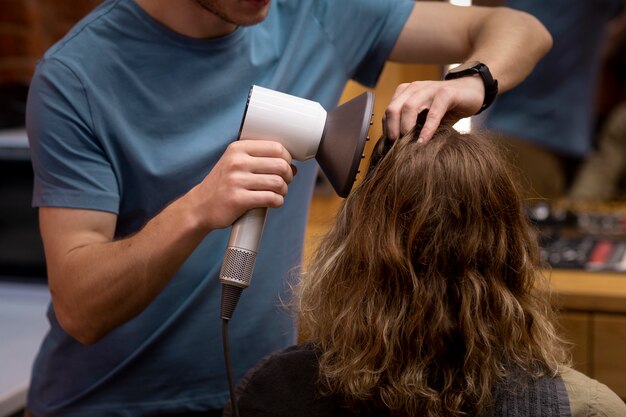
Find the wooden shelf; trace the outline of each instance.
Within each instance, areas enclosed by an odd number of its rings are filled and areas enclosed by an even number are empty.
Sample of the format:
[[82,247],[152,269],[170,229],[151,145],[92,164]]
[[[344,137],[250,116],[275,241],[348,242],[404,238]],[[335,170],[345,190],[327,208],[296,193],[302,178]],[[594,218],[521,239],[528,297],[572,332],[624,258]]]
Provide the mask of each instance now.
[[622,273],[569,270],[554,270],[546,273],[550,279],[556,305],[561,309],[559,319],[563,334],[572,344],[571,351],[574,365],[578,370],[608,386],[622,398],[626,400],[626,350],[623,345],[626,340],[626,274]]

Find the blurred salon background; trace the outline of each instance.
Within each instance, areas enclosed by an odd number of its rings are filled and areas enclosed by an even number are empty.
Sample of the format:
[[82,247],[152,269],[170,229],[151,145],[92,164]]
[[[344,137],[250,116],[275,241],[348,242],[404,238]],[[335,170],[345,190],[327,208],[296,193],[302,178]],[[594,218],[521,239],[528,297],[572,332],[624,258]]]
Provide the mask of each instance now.
[[[575,368],[605,384],[626,400],[626,261],[626,17],[624,0],[526,0],[484,1],[472,3],[489,7],[503,5],[527,11],[541,20],[554,37],[554,47],[527,80],[515,89],[499,96],[486,114],[460,121],[456,128],[486,130],[492,138],[503,146],[524,191],[526,212],[538,231],[547,273],[550,277],[563,333],[570,341]],[[32,359],[48,326],[45,313],[49,300],[44,254],[38,230],[37,213],[30,205],[33,178],[25,129],[25,106],[29,83],[37,61],[49,47],[100,1],[96,0],[0,0],[0,417],[20,415],[24,405]],[[398,83],[424,79],[440,79],[446,69],[439,66],[388,64],[376,89],[374,120],[369,136],[376,138],[381,135],[381,117]],[[341,202],[321,174],[310,211],[305,254],[305,261],[315,249],[318,239],[327,229]],[[342,100],[353,98],[365,89],[351,82],[346,88]],[[459,0],[451,3],[469,5],[470,1]]]

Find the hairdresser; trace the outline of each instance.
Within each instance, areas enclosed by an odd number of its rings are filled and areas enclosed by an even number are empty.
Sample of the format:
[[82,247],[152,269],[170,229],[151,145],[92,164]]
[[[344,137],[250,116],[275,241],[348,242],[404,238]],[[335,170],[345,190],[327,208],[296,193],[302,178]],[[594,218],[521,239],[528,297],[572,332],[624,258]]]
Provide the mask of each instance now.
[[[236,379],[268,353],[295,342],[295,324],[277,305],[280,296],[288,297],[284,280],[289,270],[300,263],[307,212],[317,172],[316,162],[295,163],[282,145],[265,141],[235,141],[250,85],[255,84],[320,102],[327,110],[335,107],[348,79],[374,87],[386,60],[416,63],[482,62],[475,69],[489,70],[502,92],[518,84],[552,45],[550,35],[536,19],[524,13],[500,8],[456,7],[443,3],[391,0],[112,0],[102,3],[44,55],[31,82],[27,113],[27,126],[35,175],[34,205],[39,208],[40,226],[45,248],[52,301],[48,316],[51,326],[34,364],[26,412],[36,416],[217,416],[228,398],[220,335],[218,274],[232,224],[241,214],[254,207],[282,208],[270,211],[256,263],[254,291],[244,293],[230,327]],[[444,115],[455,118],[476,114],[493,100],[493,85],[469,70],[446,81],[419,81],[399,86],[386,112],[386,130],[395,139],[413,127],[418,111],[431,109],[421,138],[428,141]]]

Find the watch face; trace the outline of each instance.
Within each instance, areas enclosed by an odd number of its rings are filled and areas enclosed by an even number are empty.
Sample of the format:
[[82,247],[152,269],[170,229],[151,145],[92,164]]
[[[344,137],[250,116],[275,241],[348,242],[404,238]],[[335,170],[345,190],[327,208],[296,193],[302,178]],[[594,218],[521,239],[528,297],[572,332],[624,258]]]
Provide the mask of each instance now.
[[448,72],[455,73],[460,72],[479,65],[480,63],[477,61],[468,61],[453,68]]

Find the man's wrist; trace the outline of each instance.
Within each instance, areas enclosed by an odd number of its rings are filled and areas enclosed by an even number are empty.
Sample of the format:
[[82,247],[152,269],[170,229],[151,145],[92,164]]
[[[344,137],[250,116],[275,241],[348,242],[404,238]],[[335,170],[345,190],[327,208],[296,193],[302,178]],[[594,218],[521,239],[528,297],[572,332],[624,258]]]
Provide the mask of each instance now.
[[489,69],[485,64],[478,61],[469,61],[451,69],[444,77],[445,80],[457,79],[463,77],[478,75],[482,80],[484,87],[484,97],[483,102],[477,114],[481,113],[491,105],[497,96],[498,90],[498,82],[493,77]]

